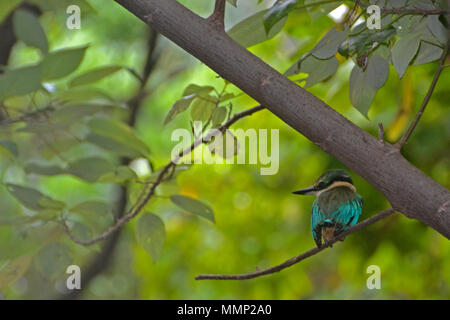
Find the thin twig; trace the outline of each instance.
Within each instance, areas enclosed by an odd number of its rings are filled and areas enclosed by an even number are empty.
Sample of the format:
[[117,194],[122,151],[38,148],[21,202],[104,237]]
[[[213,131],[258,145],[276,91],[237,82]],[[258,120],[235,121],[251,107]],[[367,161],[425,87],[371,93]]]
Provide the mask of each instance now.
[[174,163],[171,162],[165,166],[158,176],[156,182],[152,186],[149,191],[141,202],[133,208],[125,215],[116,221],[116,223],[100,235],[89,240],[81,240],[76,238],[71,231],[67,224],[65,219],[62,219],[62,224],[64,229],[72,241],[76,243],[81,245],[88,246],[94,244],[107,238],[118,230],[125,224],[139,214],[139,213],[146,204],[148,202],[155,192],[156,187],[160,184],[163,179],[165,175]]
[[357,11],[359,4],[360,0],[356,0],[354,5],[350,11],[348,13],[345,19],[342,23],[344,25],[348,23],[350,27],[353,23],[352,19]]
[[412,134],[417,125],[421,118],[430,100],[439,78],[443,69],[444,69],[444,64],[447,56],[448,48],[449,47],[445,47],[443,51],[442,55],[432,81],[429,88],[427,93],[422,103],[420,108],[413,121],[406,132],[402,137],[395,145],[399,150],[403,147],[408,140]]
[[221,29],[224,29],[225,6],[226,0],[216,0],[214,10],[210,17],[207,19],[210,21]]
[[320,252],[334,244],[336,242],[348,235],[356,232],[372,224],[393,214],[395,210],[391,208],[382,212],[351,227],[340,235],[338,239],[336,238],[325,244],[321,248],[317,247],[309,250],[278,265],[266,269],[258,270],[254,272],[239,274],[202,274],[195,277],[196,280],[246,280],[278,272],[295,264]]
[[[183,156],[193,151],[200,144],[209,142],[216,131],[211,129],[206,135],[195,140],[191,146],[182,151],[173,159],[167,164],[163,168],[158,175],[157,178],[148,191],[144,190],[144,192],[139,196],[137,204],[130,209],[127,214],[118,219],[114,225],[98,236],[88,240],[81,240],[76,238],[71,231],[64,218],[62,220],[63,227],[71,240],[78,244],[86,246],[94,244],[107,238],[118,230],[125,224],[138,215],[139,213],[152,197],[155,193],[156,188],[163,182],[166,181],[166,173],[170,178],[173,174],[173,170]],[[233,124],[243,117],[249,116],[258,111],[259,111],[265,108],[259,105],[234,115],[231,119],[216,129],[222,132],[229,128]]]
[[384,144],[384,139],[385,133],[383,125],[380,121],[378,125],[379,126],[378,137],[378,139],[379,143]]

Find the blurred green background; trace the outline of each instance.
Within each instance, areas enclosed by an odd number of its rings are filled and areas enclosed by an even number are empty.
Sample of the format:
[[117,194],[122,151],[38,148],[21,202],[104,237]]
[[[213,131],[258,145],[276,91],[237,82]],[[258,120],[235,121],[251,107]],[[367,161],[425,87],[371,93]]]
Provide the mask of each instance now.
[[[445,237],[418,221],[396,214],[348,237],[345,241],[281,272],[247,281],[197,281],[193,278],[199,273],[243,273],[272,266],[315,246],[309,229],[310,209],[314,198],[291,195],[292,191],[310,185],[325,169],[345,167],[265,109],[238,122],[231,128],[280,129],[280,166],[277,175],[261,176],[260,165],[196,165],[158,189],[158,197],[145,207],[164,221],[167,237],[157,263],[136,242],[134,234],[135,220],[124,227],[112,259],[92,281],[83,284],[83,271],[99,253],[99,247],[87,248],[76,245],[65,235],[58,240],[70,248],[68,262],[81,266],[83,291],[78,298],[89,299],[450,299],[450,243]],[[75,74],[103,65],[123,65],[142,70],[146,55],[148,34],[147,26],[117,4],[106,0],[89,1],[91,9],[82,4],[82,30],[67,30],[64,6],[43,12],[40,18],[52,49],[89,44],[85,58]],[[151,159],[156,168],[166,165],[175,142],[169,140],[175,128],[189,128],[189,114],[182,114],[165,127],[163,122],[168,111],[189,84],[212,85],[221,90],[224,83],[213,71],[161,36],[158,43],[159,58],[147,86],[152,92],[141,105],[135,129],[151,150]],[[378,93],[367,119],[350,105],[348,83],[352,62],[339,58],[340,68],[333,78],[307,89],[363,129],[376,136],[379,121],[384,124],[388,141],[395,142],[404,131],[418,108],[427,90],[435,69],[434,64],[410,67],[401,82],[391,66],[388,82]],[[427,110],[404,150],[405,157],[422,171],[446,187],[450,186],[450,111],[448,107],[450,72],[444,70]],[[84,200],[116,201],[118,186],[90,183],[69,175],[49,176],[27,175],[22,168],[33,152],[19,148],[19,159],[12,160],[2,155],[0,162],[1,181],[31,186],[72,206]],[[305,11],[291,13],[283,30],[272,39],[248,49],[282,73],[314,45],[335,23],[326,16],[312,23]],[[35,258],[26,273],[7,287],[0,289],[0,297],[7,299],[65,298],[65,272],[50,280],[42,274],[42,262]],[[126,101],[137,91],[138,83],[128,72],[121,71],[91,86],[105,91],[117,101]],[[181,211],[166,198],[175,192],[188,195],[209,204],[214,210],[216,223]],[[361,220],[388,208],[389,204],[380,193],[355,173],[351,172],[356,187],[365,200]],[[11,235],[25,231],[10,225],[0,225],[0,269],[20,252]],[[254,13],[268,7],[273,1],[238,1],[238,8],[227,6],[226,25],[231,26]],[[30,214],[8,192],[2,183],[0,187],[0,218]],[[15,45],[9,63],[11,67],[39,60],[39,51],[20,42]],[[381,290],[369,290],[366,286],[368,265],[378,265],[381,270]],[[205,18],[213,9],[213,1],[204,0],[192,1],[179,1]],[[233,109],[240,112],[258,103],[243,95],[233,101]],[[90,146],[80,146],[66,155],[74,158],[103,152]],[[237,94],[241,91],[230,84],[229,91]],[[55,82],[56,88],[63,88],[65,83]],[[27,136],[18,136],[19,141],[26,141]]]

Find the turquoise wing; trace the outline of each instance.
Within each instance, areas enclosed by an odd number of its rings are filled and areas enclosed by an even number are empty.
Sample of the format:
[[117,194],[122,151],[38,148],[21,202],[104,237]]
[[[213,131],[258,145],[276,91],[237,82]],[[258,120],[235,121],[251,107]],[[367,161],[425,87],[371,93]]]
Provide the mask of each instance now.
[[343,230],[347,230],[351,226],[356,224],[362,211],[363,202],[363,198],[358,194],[351,200],[342,205],[331,214],[331,217],[334,222],[341,225]]
[[320,209],[317,198],[313,203],[311,217],[311,229],[313,237],[317,245],[320,247],[322,242],[322,225],[329,223],[336,226],[335,236],[341,232],[356,224],[362,211],[363,199],[359,194],[356,194],[354,198],[341,205],[330,213],[323,212],[325,211]]
[[326,216],[320,209],[318,205],[317,200],[315,200],[312,207],[311,218],[311,229],[313,237],[315,241],[318,245],[320,248],[322,234],[321,236],[321,228],[317,228],[327,220],[329,220]]

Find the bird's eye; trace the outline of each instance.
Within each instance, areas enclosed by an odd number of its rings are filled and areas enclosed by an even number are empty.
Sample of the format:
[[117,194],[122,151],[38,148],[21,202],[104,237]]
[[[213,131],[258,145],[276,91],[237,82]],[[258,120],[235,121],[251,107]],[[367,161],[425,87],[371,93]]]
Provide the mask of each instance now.
[[325,183],[324,182],[320,182],[318,186],[320,188],[324,188],[325,187]]

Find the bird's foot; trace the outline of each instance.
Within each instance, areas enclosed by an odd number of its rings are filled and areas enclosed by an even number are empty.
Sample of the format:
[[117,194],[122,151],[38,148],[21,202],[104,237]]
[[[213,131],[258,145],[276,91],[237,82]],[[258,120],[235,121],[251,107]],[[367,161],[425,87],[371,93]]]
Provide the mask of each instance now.
[[332,248],[333,246],[333,242],[330,240],[326,241],[324,241],[323,247],[328,247]]

